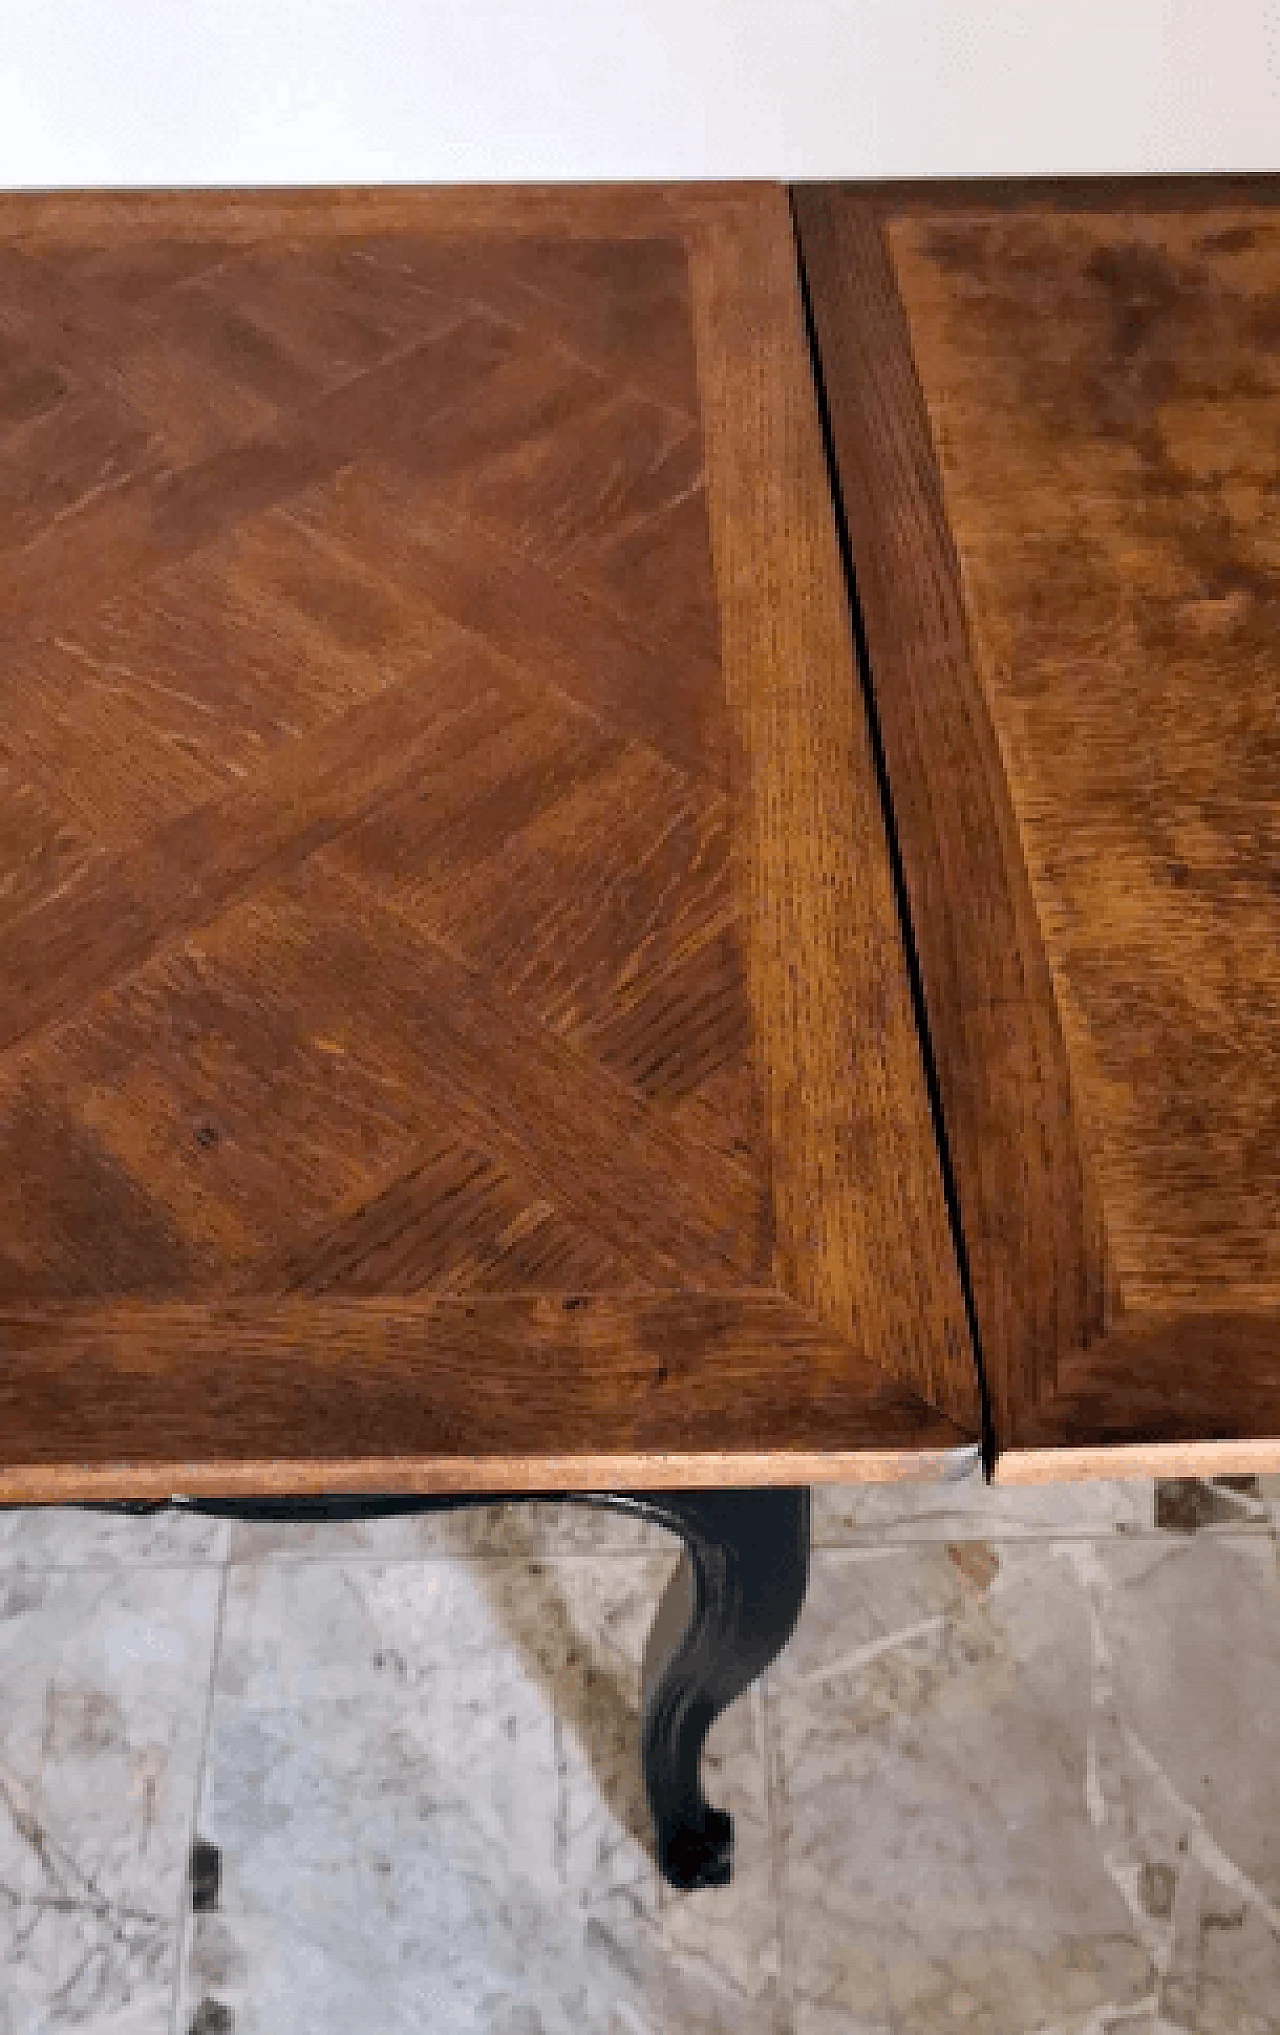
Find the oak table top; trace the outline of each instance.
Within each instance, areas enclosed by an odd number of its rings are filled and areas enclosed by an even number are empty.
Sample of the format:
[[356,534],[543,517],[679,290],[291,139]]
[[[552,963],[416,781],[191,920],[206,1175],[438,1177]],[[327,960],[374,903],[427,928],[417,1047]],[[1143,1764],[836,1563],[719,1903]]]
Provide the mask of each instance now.
[[927,1017],[927,1038],[1003,1477],[1280,1468],[1280,178],[801,188],[794,196],[841,502]]
[[[737,187],[25,196],[0,202],[0,1501],[789,1483],[928,1472],[982,1434],[982,1406],[913,1004],[811,373],[786,192]],[[1238,1268],[1252,1238],[1255,1321],[1278,1263],[1241,1199],[1224,1250]],[[1226,840],[1214,830],[1178,850],[1193,871]]]

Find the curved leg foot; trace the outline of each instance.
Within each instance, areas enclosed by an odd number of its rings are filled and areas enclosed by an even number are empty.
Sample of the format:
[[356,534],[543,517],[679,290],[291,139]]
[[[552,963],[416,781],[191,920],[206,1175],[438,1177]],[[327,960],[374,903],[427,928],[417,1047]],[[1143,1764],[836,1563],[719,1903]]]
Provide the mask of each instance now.
[[654,1821],[659,1867],[671,1884],[684,1890],[724,1884],[730,1879],[733,1835],[731,1817],[709,1804],[700,1786],[700,1758],[711,1725],[781,1651],[798,1621],[808,1577],[810,1509],[807,1489],[764,1489],[728,1492],[647,1494],[643,1509],[682,1535],[687,1549],[660,1606],[646,1650],[642,1691],[641,1744],[644,1779]]

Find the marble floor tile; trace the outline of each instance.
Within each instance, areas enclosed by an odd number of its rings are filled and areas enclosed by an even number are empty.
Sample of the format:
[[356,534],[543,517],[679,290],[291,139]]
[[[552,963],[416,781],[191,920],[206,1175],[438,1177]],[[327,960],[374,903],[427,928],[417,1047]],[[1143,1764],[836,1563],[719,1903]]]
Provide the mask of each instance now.
[[678,1545],[667,1529],[605,1507],[581,1503],[532,1500],[506,1504],[472,1505],[448,1511],[405,1514],[363,1521],[311,1524],[275,1524],[268,1522],[237,1522],[232,1529],[231,1552],[233,1561],[251,1561],[264,1557],[327,1561],[417,1559],[439,1555],[525,1555],[533,1550],[550,1555],[579,1553],[666,1554]]
[[1241,1535],[1002,1544],[988,1541],[819,1552],[802,1624],[769,1680],[783,1870],[785,1963],[798,2035],[832,2035],[839,2029],[914,2035],[1276,2035],[1280,2021],[1280,1594],[1271,1539]]
[[987,1485],[976,1465],[954,1479],[878,1484],[816,1486],[813,1495],[813,1540],[816,1547],[931,1541],[970,1537],[1028,1539],[1150,1531],[1154,1525],[1152,1480],[1146,1479],[1060,1483],[1033,1486]]
[[738,1818],[740,1872],[726,1895],[673,1896],[651,1862],[635,1737],[642,1646],[674,1556],[543,1557],[521,1556],[394,1561],[256,1561],[231,1565],[199,1831],[218,1856],[218,1897],[191,1915],[180,2027],[197,2035],[409,2035],[494,2031],[500,2035],[683,2035],[683,2031],[776,2031],[778,1936],[758,1698],[735,1707],[719,1725],[709,1751],[708,1784]]
[[182,1901],[221,1579],[212,1567],[42,1569],[7,1562],[0,1566],[0,2035],[57,2035],[76,2029],[96,2035],[169,2035],[172,2024]]
[[1232,1476],[1213,1478],[1091,1480],[1033,1485],[986,1485],[979,1469],[949,1479],[876,1485],[823,1485],[814,1489],[814,1546],[825,1547],[977,1537],[1002,1540],[1089,1537],[1101,1534],[1267,1532],[1280,1537],[1280,1477]]
[[113,1514],[70,1506],[0,1508],[0,1566],[83,1567],[208,1564],[217,1567],[224,1561],[229,1541],[228,1523],[175,1508],[148,1515]]
[[1153,1519],[1157,1531],[1182,1535],[1222,1532],[1233,1536],[1253,1530],[1275,1534],[1280,1521],[1280,1479],[1243,1475],[1209,1479],[1181,1478],[1156,1481],[1153,1492]]
[[[390,1523],[432,1530],[400,1560],[366,1527],[328,1560],[324,1528],[290,1559],[258,1555],[237,1528],[198,1819],[191,1818],[219,1593],[217,1524],[175,1514],[140,1522],[69,1513],[29,1514],[0,1546],[0,2035],[329,2035],[371,2034],[640,2035],[727,2030],[776,2035],[1280,2035],[1280,1583],[1266,1479],[990,1491],[973,1484],[853,1493],[843,1526],[831,1492],[834,1546],[817,1531],[812,1589],[796,1636],[766,1679],[716,1725],[705,1765],[708,1792],[738,1823],[734,1884],[690,1897],[667,1890],[653,1868],[636,1744],[640,1656],[677,1544],[659,1529],[627,1546],[628,1521],[584,1507],[513,1506]],[[597,1552],[564,1552],[563,1533],[599,1527]],[[184,1568],[180,1551],[211,1525],[215,1538]],[[175,1944],[185,1928],[184,1972],[175,2002]],[[898,1528],[877,1504],[907,1496]]]

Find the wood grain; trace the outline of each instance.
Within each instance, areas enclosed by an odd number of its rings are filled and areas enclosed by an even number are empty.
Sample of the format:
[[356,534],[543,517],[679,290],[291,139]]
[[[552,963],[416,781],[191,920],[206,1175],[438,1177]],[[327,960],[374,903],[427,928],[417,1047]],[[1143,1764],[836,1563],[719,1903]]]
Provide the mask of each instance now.
[[[784,1483],[837,1475],[910,1473],[913,1453],[945,1454],[970,1438],[780,1295],[752,1291],[724,1294],[438,1296],[432,1303],[310,1302],[128,1307],[0,1317],[6,1355],[0,1390],[5,1448],[0,1491],[12,1503],[83,1491],[99,1496],[214,1491],[552,1489],[696,1482],[714,1464],[714,1481]],[[786,1445],[778,1443],[779,1400],[789,1407]],[[97,1382],[96,1402],[82,1390],[86,1375]]]
[[924,1091],[813,401],[785,194],[747,188],[99,195],[0,199],[0,1391],[0,1490],[29,1496],[178,1489],[558,1488],[576,1471],[630,1485],[691,1482],[713,1462],[745,1482],[791,1477],[823,1457],[871,1475],[973,1440],[981,1413]]
[[[767,1091],[778,1283],[833,1326],[850,1329],[871,1306],[883,1359],[933,1403],[973,1424],[981,1417],[959,1296],[864,722],[853,683],[852,646],[814,404],[800,369],[800,308],[781,194],[750,234],[740,225],[720,240],[714,264],[694,272],[699,336],[706,373],[704,411],[712,481],[710,499],[729,692],[744,788],[742,852],[749,996]],[[743,414],[753,420],[749,453]]]
[[1280,572],[1275,526],[1280,487],[1280,244],[1274,179],[1254,186],[1164,188],[1163,201],[1139,183],[983,192],[807,189],[796,197],[832,423],[986,1362],[1004,1445],[1031,1450],[1270,1442],[1280,1463],[1280,1410],[1269,1385],[1280,1354],[1280,733],[1274,665]]
[[872,676],[963,1219],[998,1430],[1007,1436],[1014,1409],[1052,1384],[1058,1355],[1102,1327],[1105,1288],[1099,1229],[1090,1224],[1064,1045],[992,719],[973,670],[956,552],[945,511],[926,407],[912,363],[909,335],[875,210],[843,201],[838,188],[813,187],[798,194],[798,213]]

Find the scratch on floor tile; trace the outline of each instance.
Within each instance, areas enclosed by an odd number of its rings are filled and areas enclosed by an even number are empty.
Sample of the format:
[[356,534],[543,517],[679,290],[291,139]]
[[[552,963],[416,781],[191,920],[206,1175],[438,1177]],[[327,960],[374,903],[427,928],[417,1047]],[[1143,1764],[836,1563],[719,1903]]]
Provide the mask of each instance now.
[[944,1613],[931,1616],[869,1642],[834,1661],[824,1662],[794,1678],[801,1683],[817,1683],[860,1669],[889,1652],[941,1631],[951,1622],[950,1615]]

